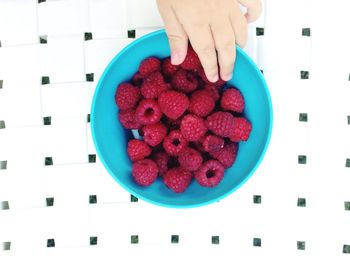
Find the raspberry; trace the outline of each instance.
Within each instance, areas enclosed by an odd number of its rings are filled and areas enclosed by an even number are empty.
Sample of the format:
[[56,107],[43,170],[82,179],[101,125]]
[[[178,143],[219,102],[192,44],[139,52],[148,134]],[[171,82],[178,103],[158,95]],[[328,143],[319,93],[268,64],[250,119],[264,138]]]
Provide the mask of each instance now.
[[141,160],[145,158],[150,155],[152,151],[150,147],[143,141],[135,139],[133,139],[128,142],[128,146],[127,149],[128,155],[131,161],[136,161]]
[[164,184],[169,188],[176,193],[180,193],[185,191],[189,185],[192,179],[192,173],[181,168],[174,168],[169,170],[168,170],[164,176],[163,177]]
[[185,148],[186,147],[188,143],[182,135],[180,131],[178,130],[172,130],[165,138],[163,142],[163,146],[166,152],[170,155],[177,156],[181,150]]
[[135,116],[136,114],[136,119],[139,123],[144,124],[144,125],[158,123],[161,118],[162,114],[160,109],[156,101],[151,99],[143,99],[139,104],[136,109]]
[[218,160],[225,168],[227,168],[231,167],[236,159],[237,151],[238,149],[237,144],[233,143],[228,143],[221,149],[217,151],[214,151],[210,152],[210,155],[214,158]]
[[219,111],[214,113],[207,117],[206,122],[207,128],[215,134],[222,137],[230,137],[233,131],[234,127],[234,119],[233,115],[227,112],[226,112]]
[[115,101],[118,106],[120,110],[126,110],[134,108],[139,100],[140,100],[141,96],[139,88],[135,87],[132,85],[128,83],[123,83],[118,86],[118,87],[115,94]]
[[162,64],[162,73],[167,77],[171,77],[178,71],[179,67],[179,66],[171,64],[171,60],[172,59],[168,58],[164,60]]
[[226,81],[225,81],[220,78],[219,79],[217,82],[213,83],[208,80],[206,76],[203,68],[201,67],[197,69],[197,72],[198,74],[201,78],[206,84],[210,84],[216,86],[216,87],[220,87],[226,84]]
[[203,119],[195,115],[189,114],[182,119],[180,128],[183,136],[186,140],[191,141],[197,141],[207,132],[207,128]]
[[189,145],[198,151],[203,154],[206,153],[206,152],[201,142],[199,141],[195,141],[197,142],[190,142]]
[[219,100],[220,98],[219,89],[213,85],[209,84],[206,84],[204,88],[204,90],[208,91],[215,102]]
[[180,70],[176,72],[176,73],[173,77],[171,82],[174,88],[183,92],[188,93],[189,93],[197,89],[198,85],[198,82],[194,74],[194,73],[186,71],[187,70],[180,69]]
[[233,111],[238,113],[242,113],[244,109],[245,103],[244,104],[244,99],[240,91],[234,88],[229,88],[223,92],[220,103],[222,109],[224,110],[228,110]]
[[138,87],[141,86],[141,85],[143,81],[143,75],[142,77],[141,73],[137,72],[133,75],[132,80],[133,85],[138,86]]
[[136,121],[135,112],[135,110],[131,109],[130,110],[120,111],[119,110],[118,117],[120,122],[124,128],[129,129],[139,129],[141,126],[141,124]]
[[144,159],[133,163],[132,168],[132,175],[134,179],[139,185],[144,186],[148,186],[152,184],[156,179],[158,175],[158,168],[156,163],[152,160],[148,159]]
[[201,165],[203,161],[203,159],[200,153],[197,151],[189,147],[184,149],[179,153],[178,159],[181,166],[184,170],[191,171],[196,171]]
[[142,130],[143,132],[143,138],[145,142],[149,145],[154,147],[155,146],[161,143],[167,134],[167,128],[161,123],[157,123],[155,124],[151,124],[144,126]]
[[159,96],[158,101],[160,108],[165,115],[170,118],[175,120],[181,116],[187,109],[189,105],[189,101],[186,95],[180,92],[170,90],[164,92]]
[[194,173],[195,178],[200,185],[206,187],[213,187],[219,184],[222,179],[223,179],[224,175],[224,166],[219,162],[215,160],[209,160],[202,164],[202,165],[199,169],[199,170]]
[[139,71],[142,76],[145,77],[156,71],[160,71],[161,67],[161,65],[160,60],[154,57],[150,57],[142,61],[139,67]]
[[168,166],[169,156],[166,152],[158,152],[153,155],[152,158],[156,163],[158,167],[159,173],[159,175],[163,176],[168,170]]
[[158,97],[162,92],[168,89],[170,85],[165,82],[163,77],[161,73],[159,72],[154,72],[149,75],[149,76],[145,78],[140,89],[142,94],[144,98],[150,99],[154,99]]
[[215,135],[209,135],[207,136],[206,136],[202,144],[205,151],[210,152],[214,152],[220,150],[224,147],[224,141],[222,138]]
[[189,108],[189,111],[194,114],[200,117],[204,117],[210,114],[213,110],[215,106],[215,103],[209,92],[205,90],[199,90],[194,92],[191,96]]
[[245,141],[247,141],[250,135],[251,129],[252,131],[252,126],[250,122],[246,119],[242,117],[235,117],[234,120],[234,126],[230,136],[230,140],[234,142]]
[[180,66],[184,69],[187,70],[194,70],[200,67],[201,65],[200,61],[197,54],[196,53],[190,45],[188,47],[187,54],[185,58],[185,59]]

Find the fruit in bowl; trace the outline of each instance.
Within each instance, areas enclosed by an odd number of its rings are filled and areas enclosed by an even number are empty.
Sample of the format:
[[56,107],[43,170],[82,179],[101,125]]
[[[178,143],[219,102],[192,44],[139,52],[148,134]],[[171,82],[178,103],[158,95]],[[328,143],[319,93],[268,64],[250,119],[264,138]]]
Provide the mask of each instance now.
[[[272,128],[272,107],[268,89],[260,70],[238,46],[233,79],[227,83],[220,81],[214,85],[207,80],[194,52],[190,51],[190,57],[179,67],[171,65],[169,58],[170,52],[167,39],[164,31],[157,31],[134,41],[115,57],[106,69],[97,86],[92,104],[91,119],[92,134],[98,155],[102,162],[113,178],[132,194],[149,202],[170,207],[193,207],[208,204],[219,200],[230,194],[246,181],[260,164],[268,145]],[[135,139],[131,130],[138,130],[141,136]]]

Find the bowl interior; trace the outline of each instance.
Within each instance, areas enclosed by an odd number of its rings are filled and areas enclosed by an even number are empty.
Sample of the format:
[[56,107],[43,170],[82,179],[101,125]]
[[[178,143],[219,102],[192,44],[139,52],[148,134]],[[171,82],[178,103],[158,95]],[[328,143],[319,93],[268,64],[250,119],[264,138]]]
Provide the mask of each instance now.
[[164,185],[160,178],[151,186],[146,188],[138,186],[131,177],[131,163],[127,155],[127,141],[131,137],[131,133],[123,128],[117,119],[117,108],[114,101],[114,96],[117,86],[122,82],[128,81],[137,70],[140,62],[151,55],[161,58],[169,56],[170,52],[166,34],[162,31],[157,31],[133,42],[115,57],[106,69],[96,89],[92,105],[91,117],[92,133],[97,152],[105,167],[117,182],[134,195],[150,202],[171,207],[190,207],[202,205],[220,200],[233,191],[248,179],[260,163],[268,144],[272,127],[272,108],[269,93],[265,82],[259,70],[246,54],[238,47],[233,79],[229,83],[239,88],[245,99],[246,104],[245,115],[252,123],[253,128],[249,141],[239,144],[239,150],[237,159],[233,167],[226,170],[224,180],[215,188],[205,188],[200,186],[193,180],[188,189],[183,194],[175,194]]

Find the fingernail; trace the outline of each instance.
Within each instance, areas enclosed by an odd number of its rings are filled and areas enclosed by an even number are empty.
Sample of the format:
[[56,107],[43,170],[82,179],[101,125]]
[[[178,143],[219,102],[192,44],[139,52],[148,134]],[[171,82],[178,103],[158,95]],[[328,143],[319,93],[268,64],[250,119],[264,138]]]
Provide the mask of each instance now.
[[218,81],[219,79],[219,78],[218,74],[214,74],[216,75],[209,76],[208,79],[210,81],[214,83]]
[[180,61],[181,57],[180,52],[176,51],[174,51],[171,55],[171,64],[176,65],[180,64],[182,62]]
[[224,81],[228,81],[232,79],[232,73],[228,74],[227,74],[222,77],[222,78]]

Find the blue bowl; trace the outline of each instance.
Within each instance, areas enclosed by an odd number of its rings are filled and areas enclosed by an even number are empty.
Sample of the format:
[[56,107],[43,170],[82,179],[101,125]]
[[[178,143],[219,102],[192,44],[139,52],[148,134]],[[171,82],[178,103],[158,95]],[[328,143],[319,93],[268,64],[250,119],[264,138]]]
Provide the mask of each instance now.
[[260,71],[251,59],[238,47],[233,78],[229,83],[239,88],[245,99],[246,106],[244,114],[251,121],[253,128],[249,140],[239,144],[238,156],[233,167],[225,171],[225,176],[219,185],[213,188],[202,188],[194,179],[186,191],[180,194],[174,193],[165,186],[159,177],[151,187],[141,187],[134,182],[131,175],[131,163],[127,154],[127,142],[131,137],[131,133],[123,128],[117,118],[118,110],[114,100],[115,89],[120,83],[130,80],[132,76],[137,70],[141,61],[147,57],[154,56],[161,58],[169,57],[170,53],[168,42],[165,32],[161,30],[147,35],[134,41],[120,52],[110,63],[104,72],[97,86],[92,103],[91,120],[92,134],[99,158],[112,177],[129,192],[138,197],[151,203],[169,207],[181,208],[201,206],[218,201],[233,192],[249,179],[261,162],[268,146],[272,129],[272,106],[268,88]]

